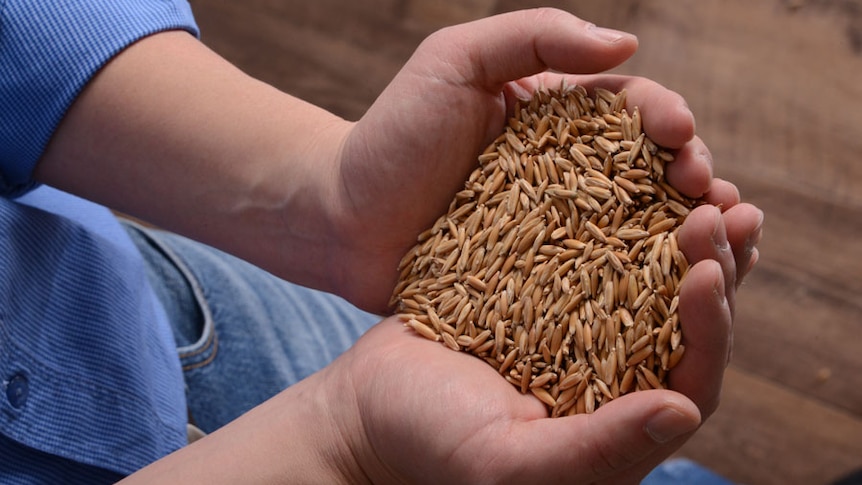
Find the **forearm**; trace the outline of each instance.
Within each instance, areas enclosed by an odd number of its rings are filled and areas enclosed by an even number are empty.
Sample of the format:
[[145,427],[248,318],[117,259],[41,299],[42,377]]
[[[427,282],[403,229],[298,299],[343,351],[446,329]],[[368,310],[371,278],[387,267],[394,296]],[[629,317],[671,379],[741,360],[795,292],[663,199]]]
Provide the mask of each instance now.
[[184,32],[169,32],[148,37],[122,52],[95,77],[67,114],[35,171],[38,180],[226,250],[298,283],[333,290],[323,268],[339,236],[333,233],[331,221],[339,203],[331,165],[351,124],[323,110],[289,96],[242,73]]

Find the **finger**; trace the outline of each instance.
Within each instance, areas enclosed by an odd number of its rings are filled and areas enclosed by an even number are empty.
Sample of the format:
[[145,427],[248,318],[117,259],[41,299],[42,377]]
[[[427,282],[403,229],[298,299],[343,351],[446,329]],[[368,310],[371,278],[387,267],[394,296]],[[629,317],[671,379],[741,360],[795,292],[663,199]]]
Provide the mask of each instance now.
[[736,274],[736,286],[740,286],[745,276],[752,268],[757,259],[754,253],[757,245],[762,237],[762,227],[764,219],[763,212],[751,204],[738,204],[725,211],[723,217],[729,243],[735,258]]
[[627,109],[632,111],[636,106],[641,113],[644,132],[658,145],[671,149],[679,149],[694,138],[696,126],[693,114],[682,96],[647,78],[610,75],[596,75],[592,76],[578,76],[575,81],[588,89],[599,87],[615,92],[625,89],[627,93]]
[[679,315],[683,333],[682,343],[685,347],[685,352],[680,362],[669,375],[669,384],[671,388],[686,395],[696,403],[704,418],[712,414],[718,406],[724,371],[730,356],[732,318],[729,304],[726,297],[723,270],[715,260],[705,259],[691,267],[680,291]]
[[680,230],[679,239],[679,245],[690,264],[695,264],[700,261],[711,260],[718,262],[722,270],[725,286],[724,291],[727,296],[731,310],[733,310],[735,301],[736,265],[734,254],[728,241],[725,225],[720,210],[714,206],[704,205],[696,208],[689,214]]
[[667,165],[666,174],[668,182],[675,188],[688,197],[697,198],[703,197],[709,190],[713,182],[713,159],[707,147],[699,137],[695,136],[691,141],[687,143],[676,153],[673,162]]
[[480,86],[497,93],[504,83],[532,75],[550,69],[571,73],[591,73],[604,71],[620,64],[632,55],[638,47],[634,35],[598,27],[561,10],[540,8],[507,13],[447,28],[437,32],[425,41],[423,50],[439,58],[436,67],[444,69],[454,68],[468,84]]
[[714,178],[711,185],[706,193],[703,197],[707,203],[718,207],[724,211],[738,204],[741,199],[739,191],[735,185],[729,182],[719,178]]
[[510,464],[505,476],[512,483],[592,483],[606,480],[613,483],[621,483],[614,478],[626,470],[639,465],[643,460],[653,456],[680,437],[692,433],[701,423],[700,412],[694,403],[681,394],[664,390],[639,392],[613,400],[592,414],[538,420],[516,423],[511,430],[512,442],[517,442],[519,446],[508,446],[501,462]]
[[654,142],[663,147],[676,150],[674,162],[668,164],[667,175],[669,183],[685,195],[696,198],[703,196],[710,189],[713,173],[713,162],[711,154],[701,139],[695,136],[696,123],[693,115],[684,99],[678,94],[649,79],[637,77],[613,76],[601,76],[580,76],[578,82],[587,87],[601,87],[616,92],[625,89],[627,93],[627,109],[632,112],[636,106],[640,112],[644,131]]

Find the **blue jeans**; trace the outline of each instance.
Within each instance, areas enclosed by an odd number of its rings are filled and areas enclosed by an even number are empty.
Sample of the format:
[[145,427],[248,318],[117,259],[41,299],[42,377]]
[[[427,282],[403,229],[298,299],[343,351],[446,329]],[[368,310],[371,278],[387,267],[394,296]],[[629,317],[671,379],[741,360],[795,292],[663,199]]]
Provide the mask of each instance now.
[[[365,332],[381,318],[361,311],[336,296],[288,283],[254,266],[220,251],[176,235],[125,222],[125,226],[146,260],[150,279],[171,320],[185,379],[190,421],[205,432],[212,432],[284,389],[324,367],[352,345]],[[691,461],[676,459],[662,464],[643,481],[644,485],[693,484],[712,485],[731,485],[727,481]]]
[[360,336],[382,318],[359,310],[341,298],[286,282],[250,264],[210,247],[170,233],[125,223],[126,228],[146,260],[150,278],[172,324],[184,375],[190,422],[207,433],[214,431],[286,388],[324,367],[352,345]]
[[653,470],[641,483],[641,485],[683,485],[687,484],[698,485],[733,485],[733,483],[700,465],[690,460],[682,458],[675,458],[666,461]]

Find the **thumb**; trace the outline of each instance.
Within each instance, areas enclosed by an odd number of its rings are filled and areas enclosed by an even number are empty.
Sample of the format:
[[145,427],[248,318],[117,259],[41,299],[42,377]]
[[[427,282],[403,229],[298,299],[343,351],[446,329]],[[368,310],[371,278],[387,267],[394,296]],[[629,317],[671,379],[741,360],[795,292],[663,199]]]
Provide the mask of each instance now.
[[630,34],[595,26],[564,11],[549,7],[511,12],[443,29],[427,39],[424,46],[439,62],[441,69],[453,68],[457,70],[458,78],[491,90],[497,90],[502,84],[551,69],[565,73],[580,74],[597,73],[617,66],[630,57],[637,48],[637,38]]
[[643,461],[652,462],[664,455],[669,456],[679,445],[678,438],[695,431],[701,422],[699,410],[694,403],[681,394],[664,390],[652,390],[633,393],[612,401],[592,414],[540,420],[522,423],[523,429],[515,431],[522,445],[507,462],[520,464],[513,474],[513,482],[568,483],[593,483],[607,480],[614,483],[631,468],[642,468]]

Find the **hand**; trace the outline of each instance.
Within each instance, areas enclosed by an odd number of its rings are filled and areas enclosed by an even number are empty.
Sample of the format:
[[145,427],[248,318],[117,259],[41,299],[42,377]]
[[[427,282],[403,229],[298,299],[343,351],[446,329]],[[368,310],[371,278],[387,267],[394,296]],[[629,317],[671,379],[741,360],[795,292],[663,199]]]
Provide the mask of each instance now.
[[[335,412],[336,422],[347,431],[338,435],[353,437],[347,441],[358,468],[374,483],[638,483],[650,470],[677,450],[718,406],[724,368],[730,355],[732,299],[736,286],[757,256],[751,245],[759,238],[760,212],[753,207],[734,203],[736,191],[719,182],[711,195],[732,206],[724,214],[709,205],[696,210],[681,237],[693,266],[684,286],[680,311],[687,353],[671,374],[670,390],[639,392],[626,395],[598,409],[595,414],[550,419],[537,399],[522,395],[485,363],[472,356],[456,352],[412,334],[395,320],[387,320],[375,327],[327,371],[341,377],[339,385],[330,385],[342,400],[350,395],[356,402],[346,401],[345,408],[354,412]],[[734,258],[733,254],[748,255],[748,259]]]
[[[351,130],[343,145],[337,171],[341,220],[334,225],[342,230],[334,267],[328,272],[334,276],[333,291],[366,309],[385,313],[396,276],[394,268],[419,235],[444,213],[454,193],[461,189],[469,172],[475,167],[477,154],[500,133],[518,98],[528,98],[538,86],[558,87],[564,76],[569,83],[603,87],[613,90],[628,89],[630,105],[640,106],[646,131],[655,142],[677,151],[677,160],[667,169],[670,182],[680,191],[695,198],[708,193],[710,203],[722,203],[726,210],[740,201],[731,194],[736,189],[712,177],[711,159],[702,141],[694,136],[694,119],[681,97],[653,82],[639,78],[616,76],[574,76],[549,73],[548,69],[569,73],[595,73],[612,67],[626,60],[637,48],[637,40],[628,34],[604,30],[557,10],[543,9],[511,13],[445,29],[427,39],[362,119]],[[739,237],[737,229],[730,229],[728,236]]]

